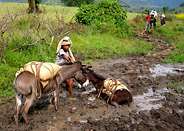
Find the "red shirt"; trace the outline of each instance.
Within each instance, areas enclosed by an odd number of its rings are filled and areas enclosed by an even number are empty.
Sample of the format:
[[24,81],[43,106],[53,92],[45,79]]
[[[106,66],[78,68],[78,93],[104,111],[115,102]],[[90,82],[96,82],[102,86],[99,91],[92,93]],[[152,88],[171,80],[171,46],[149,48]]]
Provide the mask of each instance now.
[[151,20],[149,15],[146,15],[146,21],[150,21]]

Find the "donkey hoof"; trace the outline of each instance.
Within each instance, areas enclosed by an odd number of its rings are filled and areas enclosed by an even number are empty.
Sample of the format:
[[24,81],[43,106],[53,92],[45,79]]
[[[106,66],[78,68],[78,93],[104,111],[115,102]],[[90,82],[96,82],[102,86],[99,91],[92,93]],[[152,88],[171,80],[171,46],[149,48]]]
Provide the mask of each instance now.
[[48,109],[55,109],[55,106],[53,104],[49,104],[47,108]]
[[110,105],[115,106],[113,107],[118,108],[119,106],[119,104],[115,102],[110,102]]

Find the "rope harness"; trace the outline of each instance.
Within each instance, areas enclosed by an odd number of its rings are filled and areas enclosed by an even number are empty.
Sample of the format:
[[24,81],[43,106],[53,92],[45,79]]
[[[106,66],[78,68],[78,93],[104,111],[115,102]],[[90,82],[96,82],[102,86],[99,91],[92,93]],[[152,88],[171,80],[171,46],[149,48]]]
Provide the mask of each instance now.
[[109,79],[104,80],[104,82],[100,89],[100,91],[98,95],[98,99],[100,97],[101,93],[103,93],[107,95],[108,99],[107,98],[107,103],[108,103],[110,99],[112,101],[114,95],[118,90],[122,90],[125,89],[129,91],[128,89],[124,84],[117,80],[112,78],[107,78]]

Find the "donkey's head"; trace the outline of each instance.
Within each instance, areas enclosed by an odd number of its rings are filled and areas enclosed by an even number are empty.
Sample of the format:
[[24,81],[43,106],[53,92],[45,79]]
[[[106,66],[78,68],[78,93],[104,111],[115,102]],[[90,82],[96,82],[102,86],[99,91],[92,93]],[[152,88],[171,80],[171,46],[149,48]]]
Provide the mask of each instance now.
[[78,71],[75,76],[75,78],[74,76],[75,80],[80,84],[78,86],[80,87],[78,88],[85,87],[89,84],[88,72],[88,69],[92,67],[93,66],[89,66],[83,65],[82,68],[82,70]]

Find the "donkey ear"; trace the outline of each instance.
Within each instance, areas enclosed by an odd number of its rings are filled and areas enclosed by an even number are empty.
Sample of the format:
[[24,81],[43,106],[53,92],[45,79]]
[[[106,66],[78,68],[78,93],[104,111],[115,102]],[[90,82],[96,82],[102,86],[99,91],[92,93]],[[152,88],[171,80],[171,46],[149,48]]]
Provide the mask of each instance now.
[[82,65],[83,70],[84,69],[88,69],[93,67],[92,66],[84,65]]
[[87,69],[92,68],[92,66],[88,66]]

